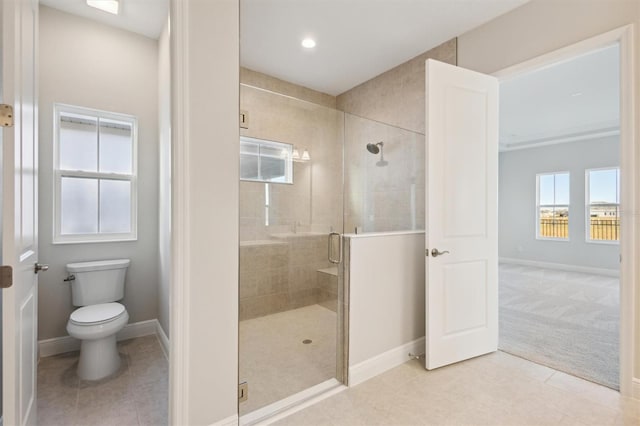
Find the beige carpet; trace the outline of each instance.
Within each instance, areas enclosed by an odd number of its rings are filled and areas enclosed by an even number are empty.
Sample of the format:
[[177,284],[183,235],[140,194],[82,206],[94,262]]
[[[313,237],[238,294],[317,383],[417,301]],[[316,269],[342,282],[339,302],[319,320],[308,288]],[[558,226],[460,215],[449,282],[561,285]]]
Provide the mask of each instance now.
[[619,389],[619,278],[589,274],[559,271],[516,265],[500,264],[500,334],[499,349],[521,357],[615,389]]

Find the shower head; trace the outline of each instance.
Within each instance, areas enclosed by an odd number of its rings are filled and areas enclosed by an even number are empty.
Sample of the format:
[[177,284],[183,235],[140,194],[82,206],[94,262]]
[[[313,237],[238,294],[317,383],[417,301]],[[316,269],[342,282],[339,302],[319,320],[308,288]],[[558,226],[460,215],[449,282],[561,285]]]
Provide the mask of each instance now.
[[385,144],[383,142],[379,142],[375,144],[373,143],[368,143],[366,147],[369,152],[373,154],[377,154],[380,152],[380,148]]

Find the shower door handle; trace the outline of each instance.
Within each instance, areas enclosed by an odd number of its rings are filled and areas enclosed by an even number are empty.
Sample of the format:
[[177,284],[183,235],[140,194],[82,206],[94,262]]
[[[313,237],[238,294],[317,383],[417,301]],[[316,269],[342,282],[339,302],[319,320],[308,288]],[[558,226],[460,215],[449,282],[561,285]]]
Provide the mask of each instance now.
[[[328,261],[334,264],[338,264],[342,263],[342,235],[339,233],[333,232],[329,234],[328,241]],[[333,251],[333,238],[337,236],[338,246],[338,259],[332,257]]]

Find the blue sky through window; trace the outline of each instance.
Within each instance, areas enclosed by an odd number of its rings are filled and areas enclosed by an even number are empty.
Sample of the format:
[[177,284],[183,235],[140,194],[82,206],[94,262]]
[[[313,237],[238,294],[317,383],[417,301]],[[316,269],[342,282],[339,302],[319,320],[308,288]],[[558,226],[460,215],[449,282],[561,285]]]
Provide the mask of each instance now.
[[616,169],[593,170],[589,171],[589,185],[590,203],[606,203],[619,204],[619,169],[615,168]]
[[570,195],[569,173],[558,173],[556,174],[551,174],[539,175],[539,205],[569,205],[570,203],[569,197]]

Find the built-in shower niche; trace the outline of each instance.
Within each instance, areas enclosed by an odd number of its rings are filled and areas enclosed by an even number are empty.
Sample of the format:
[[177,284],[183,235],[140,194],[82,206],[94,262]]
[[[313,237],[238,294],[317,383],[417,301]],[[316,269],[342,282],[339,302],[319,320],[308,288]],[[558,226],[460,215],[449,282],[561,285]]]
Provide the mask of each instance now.
[[338,286],[337,271],[327,260],[328,242],[328,234],[306,232],[273,234],[271,240],[242,241],[240,245],[240,319],[245,320],[310,305],[320,304],[336,312]]

